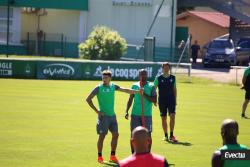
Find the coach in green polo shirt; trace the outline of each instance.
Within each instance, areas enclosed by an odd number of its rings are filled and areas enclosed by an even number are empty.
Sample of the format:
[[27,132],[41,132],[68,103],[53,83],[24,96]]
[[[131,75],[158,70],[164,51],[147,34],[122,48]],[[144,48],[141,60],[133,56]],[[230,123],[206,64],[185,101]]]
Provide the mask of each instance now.
[[[154,85],[148,81],[147,80],[147,72],[144,68],[139,71],[139,77],[141,80],[143,88],[144,112],[145,127],[148,129],[150,137],[151,137],[152,127],[152,104],[157,102],[157,97]],[[141,95],[139,94],[131,94],[127,103],[125,118],[128,119],[129,115],[129,113],[128,112],[132,104],[133,103],[130,126],[131,133],[135,128],[139,126],[143,126],[142,123],[142,112]],[[132,89],[135,90],[140,90],[140,82],[137,82],[132,85]],[[133,148],[131,144],[131,150],[133,153]],[[150,147],[151,149],[151,145],[150,143]]]
[[[108,131],[109,130],[112,134],[111,146],[111,150],[110,161],[117,163],[118,163],[118,161],[115,155],[119,133],[118,132],[118,126],[114,109],[115,95],[115,90],[131,94],[138,93],[139,93],[139,91],[123,88],[111,83],[111,72],[107,70],[105,70],[102,74],[102,79],[103,83],[97,86],[89,95],[86,100],[90,107],[98,114],[97,129],[97,133],[99,136],[97,144],[98,150],[98,159],[97,159],[99,163],[103,163],[104,160],[102,156],[102,152],[103,142]],[[95,106],[92,100],[95,96],[97,96],[99,107],[99,109]]]

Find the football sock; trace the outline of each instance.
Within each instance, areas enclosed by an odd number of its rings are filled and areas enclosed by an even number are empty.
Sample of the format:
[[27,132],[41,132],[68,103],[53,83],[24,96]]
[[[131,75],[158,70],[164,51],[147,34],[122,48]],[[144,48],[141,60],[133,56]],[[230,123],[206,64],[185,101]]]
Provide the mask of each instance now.
[[99,154],[98,152],[98,157],[101,157],[102,155],[101,151]]
[[165,133],[165,137],[168,138],[168,133]]
[[173,135],[173,132],[170,132],[170,137],[174,136]]
[[111,155],[115,155],[115,151],[111,151]]

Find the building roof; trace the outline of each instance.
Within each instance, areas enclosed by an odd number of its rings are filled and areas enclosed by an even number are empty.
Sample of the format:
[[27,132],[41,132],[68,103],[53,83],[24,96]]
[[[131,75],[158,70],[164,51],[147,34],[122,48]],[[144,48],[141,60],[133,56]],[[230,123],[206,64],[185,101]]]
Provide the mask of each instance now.
[[207,12],[193,11],[189,11],[187,12],[182,13],[178,15],[177,16],[177,20],[184,19],[184,18],[192,16],[197,17],[204,20],[212,23],[222,27],[224,28],[228,28],[230,23],[230,17],[219,12]]

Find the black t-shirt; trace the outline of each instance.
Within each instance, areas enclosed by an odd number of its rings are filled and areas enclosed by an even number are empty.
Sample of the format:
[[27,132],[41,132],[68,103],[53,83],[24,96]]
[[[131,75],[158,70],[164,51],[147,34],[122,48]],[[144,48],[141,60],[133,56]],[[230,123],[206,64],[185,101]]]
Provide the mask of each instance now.
[[200,46],[195,44],[194,43],[191,47],[192,52],[192,56],[198,56],[198,51],[200,50]]

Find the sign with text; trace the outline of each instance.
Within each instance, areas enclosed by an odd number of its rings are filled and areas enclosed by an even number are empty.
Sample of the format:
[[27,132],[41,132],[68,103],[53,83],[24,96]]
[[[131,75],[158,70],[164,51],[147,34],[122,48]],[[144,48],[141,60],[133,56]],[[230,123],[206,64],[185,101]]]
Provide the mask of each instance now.
[[79,63],[63,62],[38,62],[37,67],[37,78],[40,79],[80,79],[81,77],[81,72],[80,65]]
[[140,68],[141,69],[145,69],[148,73],[148,79],[150,80],[154,80],[155,76],[161,73],[161,66],[156,64],[145,64],[141,63],[136,64],[132,63],[127,64],[117,63],[85,63],[82,65],[83,73],[83,79],[101,79],[103,69],[104,70],[110,70],[112,73],[112,77],[113,79],[122,80],[138,80],[138,76]]
[[112,0],[113,4],[113,6],[152,6],[152,0]]
[[0,60],[0,77],[4,77],[9,78],[7,77],[24,78],[34,78],[35,76],[35,67],[36,69],[35,62],[33,61],[20,61],[4,60]]

